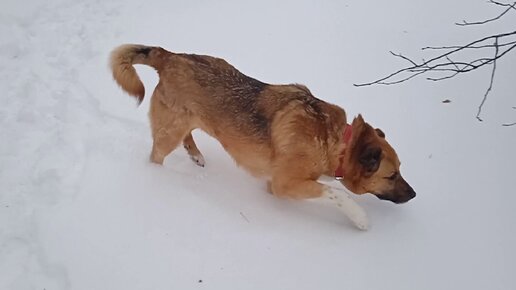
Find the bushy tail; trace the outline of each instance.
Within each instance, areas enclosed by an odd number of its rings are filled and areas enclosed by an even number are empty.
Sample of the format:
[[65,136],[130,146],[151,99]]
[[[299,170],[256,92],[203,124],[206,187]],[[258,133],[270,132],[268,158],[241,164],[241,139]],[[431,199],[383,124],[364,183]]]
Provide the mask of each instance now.
[[145,94],[145,90],[144,86],[136,72],[132,64],[143,64],[151,66],[157,69],[156,62],[152,60],[157,56],[151,52],[158,49],[163,50],[160,48],[141,45],[126,44],[118,47],[113,50],[110,57],[110,66],[112,71],[113,77],[120,86],[124,90],[129,94],[137,98],[139,103],[142,102]]

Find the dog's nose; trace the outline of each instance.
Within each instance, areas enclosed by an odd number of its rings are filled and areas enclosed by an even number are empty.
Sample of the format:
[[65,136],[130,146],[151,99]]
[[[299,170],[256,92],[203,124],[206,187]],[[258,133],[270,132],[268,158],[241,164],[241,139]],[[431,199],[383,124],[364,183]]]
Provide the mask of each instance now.
[[395,203],[400,204],[408,202],[410,200],[415,197],[415,193],[410,195],[408,194],[403,196],[395,200],[392,201]]
[[398,198],[392,201],[399,204],[408,202],[408,201],[412,199],[416,196],[416,192],[410,188],[410,189],[405,191],[402,195],[398,196]]
[[408,194],[409,198],[410,199],[414,198],[416,196],[416,192],[415,191],[411,189]]
[[404,191],[404,196],[406,197],[406,201],[407,201],[415,197],[416,195],[416,193],[412,187],[405,181],[404,183],[405,187],[403,191]]

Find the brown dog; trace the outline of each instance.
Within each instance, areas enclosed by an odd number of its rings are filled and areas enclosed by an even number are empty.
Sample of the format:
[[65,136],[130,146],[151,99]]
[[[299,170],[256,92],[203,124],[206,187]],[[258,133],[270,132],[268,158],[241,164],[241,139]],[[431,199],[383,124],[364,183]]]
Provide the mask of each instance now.
[[217,139],[238,164],[255,176],[267,178],[270,191],[277,196],[299,199],[324,198],[331,200],[361,229],[367,229],[368,223],[365,211],[342,189],[336,189],[317,182],[322,175],[338,178],[350,190],[358,195],[369,192],[380,198],[399,203],[406,202],[415,196],[415,192],[399,173],[400,163],[396,153],[386,140],[382,131],[367,124],[359,114],[348,126],[345,112],[341,108],[318,99],[303,85],[270,85],[244,75],[224,60],[208,56],[172,53],[161,48],[138,45],[122,45],[111,53],[111,66],[114,78],[125,91],[143,101],[144,87],[132,64],[149,65],[157,70],[160,80],[153,93],[149,113],[154,141],[150,160],[161,165],[165,157],[182,142],[194,162],[204,167],[204,158],[198,149],[191,135],[192,130],[199,128]]

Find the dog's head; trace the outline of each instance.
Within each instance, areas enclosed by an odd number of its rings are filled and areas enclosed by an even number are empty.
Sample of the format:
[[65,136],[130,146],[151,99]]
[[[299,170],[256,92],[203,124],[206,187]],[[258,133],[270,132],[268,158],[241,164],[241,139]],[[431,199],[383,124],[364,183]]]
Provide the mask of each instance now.
[[387,200],[397,203],[404,203],[415,197],[416,193],[409,184],[405,181],[400,172],[400,162],[395,151],[385,139],[385,134],[379,129],[375,129],[365,122],[360,114],[353,121],[351,126],[353,131],[351,139],[348,143],[344,157],[343,168],[345,172],[344,177],[341,181],[344,185],[356,194],[371,193],[383,200]]

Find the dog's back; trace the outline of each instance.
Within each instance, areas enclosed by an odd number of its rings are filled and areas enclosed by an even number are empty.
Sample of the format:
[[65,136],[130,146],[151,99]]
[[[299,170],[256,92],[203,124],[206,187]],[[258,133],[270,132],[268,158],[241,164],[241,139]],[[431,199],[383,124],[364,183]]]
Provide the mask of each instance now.
[[260,141],[269,141],[272,123],[275,114],[294,102],[316,118],[323,119],[327,114],[323,108],[327,104],[315,98],[305,86],[299,85],[270,85],[245,75],[224,60],[209,56],[190,54],[176,54],[157,47],[150,47],[138,45],[124,45],[112,51],[111,64],[114,78],[121,87],[130,94],[143,101],[144,88],[132,65],[137,64],[149,65],[155,68],[160,76],[160,80],[157,89],[163,92],[161,96],[161,101],[169,105],[182,105],[195,114],[202,117],[202,122],[218,127],[222,130],[235,129],[234,133],[246,138],[253,136]]
[[311,151],[324,150],[315,154],[321,155],[327,151],[319,146],[328,146],[328,139],[337,142],[346,120],[345,114],[342,109],[315,98],[304,85],[271,85],[246,76],[224,60],[215,57],[191,54],[176,54],[157,47],[150,47],[138,45],[123,45],[112,52],[111,61],[114,77],[118,84],[130,94],[143,101],[144,88],[132,65],[137,64],[150,65],[157,70],[160,80],[154,92],[151,102],[150,118],[154,137],[160,130],[179,131],[171,128],[171,121],[175,128],[182,128],[179,134],[196,128],[200,128],[217,139],[239,164],[255,175],[267,175],[271,171],[275,151],[288,150],[295,153],[298,146],[300,151],[306,151],[309,147]]

